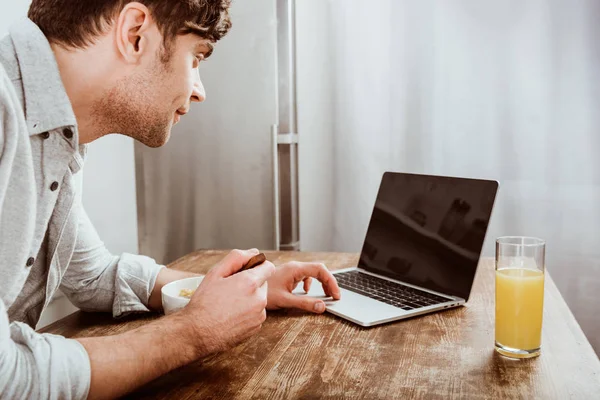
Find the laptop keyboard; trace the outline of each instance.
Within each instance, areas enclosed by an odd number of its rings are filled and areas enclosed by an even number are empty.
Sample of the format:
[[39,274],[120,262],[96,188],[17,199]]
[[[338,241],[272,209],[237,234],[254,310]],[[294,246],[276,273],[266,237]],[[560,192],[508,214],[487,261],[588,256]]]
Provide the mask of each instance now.
[[354,270],[334,275],[340,287],[363,295],[376,300],[407,310],[411,310],[451,301],[450,299],[437,296],[427,292],[397,283],[389,281]]

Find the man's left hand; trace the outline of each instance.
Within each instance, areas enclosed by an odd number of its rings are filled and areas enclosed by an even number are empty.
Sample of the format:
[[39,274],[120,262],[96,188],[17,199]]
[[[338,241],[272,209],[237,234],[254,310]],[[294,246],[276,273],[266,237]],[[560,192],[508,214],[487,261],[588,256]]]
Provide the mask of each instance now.
[[289,262],[276,268],[275,272],[268,281],[268,286],[267,309],[272,310],[283,308],[297,308],[316,313],[323,313],[325,310],[325,304],[322,299],[313,298],[308,296],[298,296],[292,293],[292,292],[300,282],[303,282],[305,292],[308,292],[312,283],[312,278],[316,278],[322,284],[325,295],[331,297],[335,300],[339,300],[341,295],[337,282],[332,273],[328,270],[324,264],[320,263]]

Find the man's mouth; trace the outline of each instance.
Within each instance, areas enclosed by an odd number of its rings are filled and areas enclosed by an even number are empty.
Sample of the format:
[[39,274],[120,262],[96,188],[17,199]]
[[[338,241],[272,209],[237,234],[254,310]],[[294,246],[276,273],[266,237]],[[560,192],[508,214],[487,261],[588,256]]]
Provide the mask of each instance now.
[[177,110],[175,113],[174,120],[174,124],[176,124],[180,121],[181,117],[187,113],[187,110]]

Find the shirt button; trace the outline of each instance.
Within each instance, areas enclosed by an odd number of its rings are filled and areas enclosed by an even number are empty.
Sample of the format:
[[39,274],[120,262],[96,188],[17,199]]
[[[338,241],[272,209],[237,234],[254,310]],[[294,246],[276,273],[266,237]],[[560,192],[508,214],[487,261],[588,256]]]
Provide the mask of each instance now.
[[59,186],[58,182],[54,181],[54,183],[53,181],[50,187],[51,191],[55,191],[57,190]]
[[35,260],[33,257],[31,257],[27,260],[26,265],[27,267],[31,267],[34,264]]
[[71,139],[73,136],[73,132],[70,128],[66,127],[68,128],[64,128],[63,131],[64,136],[68,139]]
[[41,137],[44,139],[48,139],[50,135],[49,132],[45,132],[41,134]]

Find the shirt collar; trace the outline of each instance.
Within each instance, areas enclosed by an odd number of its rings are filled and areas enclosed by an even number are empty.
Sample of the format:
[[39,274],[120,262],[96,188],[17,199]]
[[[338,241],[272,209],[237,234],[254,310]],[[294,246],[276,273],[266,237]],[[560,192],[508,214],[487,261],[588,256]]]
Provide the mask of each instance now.
[[29,134],[33,135],[68,126],[72,127],[77,138],[75,115],[61,79],[56,59],[48,41],[37,25],[27,18],[16,23],[10,28],[9,33],[13,43],[20,71],[24,94],[24,110]]

